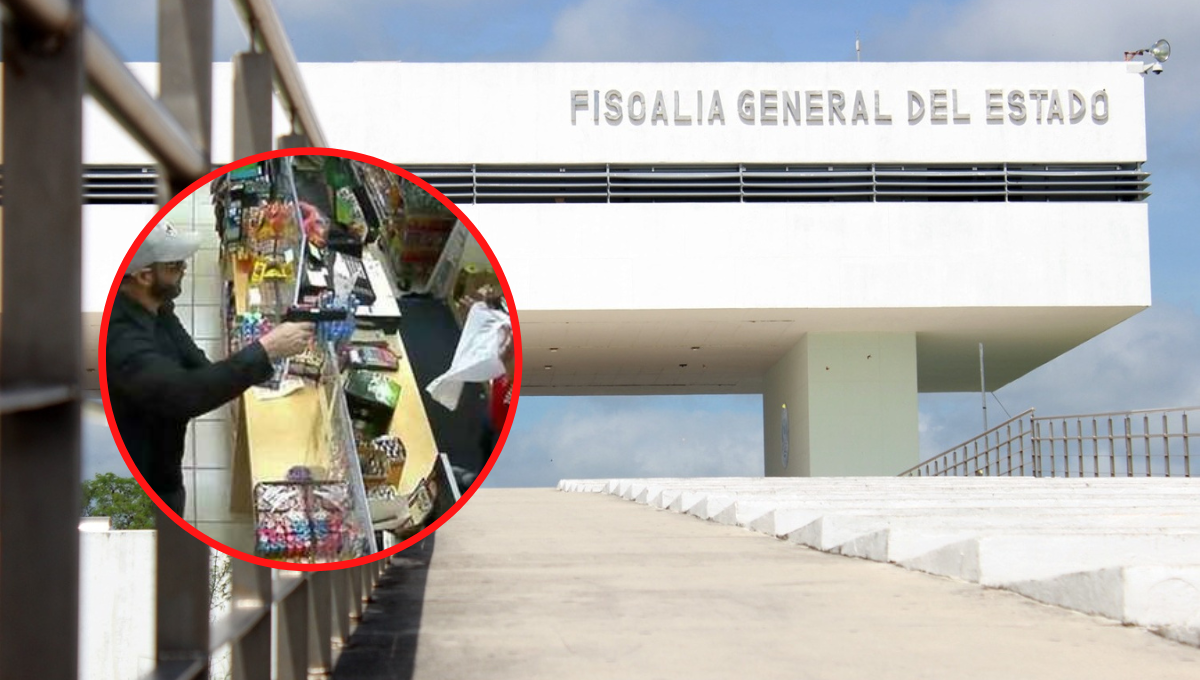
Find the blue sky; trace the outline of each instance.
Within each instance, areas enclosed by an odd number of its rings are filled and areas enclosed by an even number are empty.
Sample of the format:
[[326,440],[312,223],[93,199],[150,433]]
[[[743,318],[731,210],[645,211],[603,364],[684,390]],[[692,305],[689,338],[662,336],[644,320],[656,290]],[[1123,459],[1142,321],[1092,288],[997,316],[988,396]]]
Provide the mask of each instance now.
[[[1119,60],[1124,50],[1148,46],[1160,37],[1170,40],[1174,50],[1164,75],[1146,78],[1148,153],[1153,195],[1150,204],[1153,308],[998,391],[988,407],[994,424],[1003,407],[1013,414],[1032,406],[1045,414],[1200,404],[1200,250],[1200,233],[1196,221],[1200,181],[1200,3],[1190,0],[1133,3],[1122,0],[995,0],[866,2],[661,0],[371,0],[340,3],[323,0],[275,0],[301,61],[841,61],[854,59],[855,31],[861,36],[864,61],[958,61]],[[521,401],[509,441],[487,484],[497,486],[551,485],[563,477],[762,474],[761,397],[587,398],[526,398]],[[154,0],[88,0],[89,14],[129,61],[154,61]],[[933,454],[980,431],[979,394],[921,395],[922,452]],[[217,59],[226,59],[246,43],[226,0],[217,0]],[[106,432],[93,424],[88,431],[93,460],[100,459]]]

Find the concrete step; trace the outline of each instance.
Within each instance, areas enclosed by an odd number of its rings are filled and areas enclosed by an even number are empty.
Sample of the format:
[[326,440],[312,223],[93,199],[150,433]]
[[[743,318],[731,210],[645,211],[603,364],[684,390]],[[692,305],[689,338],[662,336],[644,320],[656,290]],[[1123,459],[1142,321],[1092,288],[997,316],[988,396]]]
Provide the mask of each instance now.
[[[1027,526],[1016,525],[1011,527],[994,527],[984,530],[965,528],[956,530],[948,527],[929,527],[891,528],[858,535],[842,543],[837,543],[838,536],[830,536],[827,542],[822,535],[817,541],[823,545],[808,545],[798,533],[793,542],[848,556],[900,564],[953,544],[973,539],[983,533],[990,535],[1004,535],[1008,534],[1061,536],[1065,535],[1101,538],[1108,536],[1146,536],[1146,527],[1112,528],[1103,528],[1092,526],[1031,528]],[[1191,536],[1200,535],[1200,530],[1191,527],[1178,529],[1160,529],[1155,534],[1162,536]],[[831,518],[823,518],[816,523],[828,525]]]
[[1159,535],[1098,533],[1088,535],[1046,532],[1035,534],[990,534],[948,545],[900,562],[900,566],[999,588],[1013,582],[1048,579],[1075,572],[1127,566],[1192,565],[1200,566],[1200,533]]
[[611,493],[622,485],[643,485],[694,490],[704,490],[717,488],[747,492],[809,493],[820,489],[823,493],[841,493],[872,492],[882,489],[916,490],[922,492],[977,490],[1000,490],[1092,487],[1099,484],[1106,488],[1122,486],[1137,487],[1152,484],[1165,493],[1189,489],[1193,480],[1181,477],[1165,478],[1124,477],[1046,478],[1018,477],[937,477],[913,478],[883,477],[845,478],[652,478],[633,480],[561,480],[559,490],[576,490],[575,485],[586,485],[589,492]]
[[[1147,509],[1106,510],[1090,507],[1037,508],[1026,511],[1019,508],[903,508],[887,514],[877,507],[824,511],[819,509],[772,511],[749,522],[726,522],[778,537],[787,537],[820,518],[825,520],[824,529],[829,542],[822,549],[843,543],[857,536],[891,528],[939,532],[946,529],[976,531],[999,529],[1081,528],[1092,527],[1116,530],[1136,528],[1200,530],[1200,509],[1181,512],[1162,513]],[[730,514],[727,507],[725,518]]]
[[1117,620],[1127,624],[1150,628],[1169,638],[1200,647],[1200,567],[1187,565],[1177,566],[1130,566],[1077,572],[1046,579],[1015,582],[1007,585],[1008,589],[1042,602]]

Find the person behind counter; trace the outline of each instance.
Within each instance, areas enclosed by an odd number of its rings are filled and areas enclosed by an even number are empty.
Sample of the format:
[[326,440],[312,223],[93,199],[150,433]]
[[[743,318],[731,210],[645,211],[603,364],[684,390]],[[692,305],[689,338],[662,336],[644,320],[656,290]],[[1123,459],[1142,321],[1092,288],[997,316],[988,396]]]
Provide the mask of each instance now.
[[[505,373],[490,381],[486,387],[486,414],[480,436],[480,448],[482,452],[482,465],[485,466],[493,454],[507,418],[511,400],[515,353],[511,327],[502,327],[504,336],[500,343],[500,358],[505,368]],[[477,303],[482,303],[495,310],[507,313],[502,292],[493,286],[487,285],[472,294],[463,297],[459,304],[469,307]],[[464,471],[459,475],[459,485],[464,490],[474,482],[478,471]]]
[[113,418],[130,457],[152,490],[176,513],[183,517],[186,497],[182,469],[187,422],[234,399],[250,387],[272,378],[274,360],[302,353],[314,337],[313,323],[284,323],[223,361],[211,362],[196,345],[175,314],[173,300],[180,295],[187,261],[199,248],[198,236],[181,234],[165,221],[154,228],[131,260],[111,308],[106,343],[106,375]]

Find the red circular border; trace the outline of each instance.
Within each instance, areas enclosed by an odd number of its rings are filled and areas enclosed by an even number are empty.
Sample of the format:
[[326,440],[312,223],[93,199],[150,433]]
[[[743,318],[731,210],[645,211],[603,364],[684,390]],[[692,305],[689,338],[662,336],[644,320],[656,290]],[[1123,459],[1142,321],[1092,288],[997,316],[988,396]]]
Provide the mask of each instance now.
[[[252,155],[222,166],[197,180],[161,208],[144,228],[129,250],[115,276],[108,295],[101,323],[98,351],[98,373],[103,405],[116,444],[133,476],[159,508],[182,528],[206,544],[231,556],[257,565],[294,571],[328,571],[367,564],[394,555],[429,536],[460,510],[479,488],[490,472],[503,448],[512,425],[519,399],[522,370],[521,336],[517,312],[508,282],[492,250],[468,217],[442,193],[417,176],[395,165],[362,153],[323,147],[303,147],[278,150]],[[472,485],[452,507],[429,527],[394,547],[355,559],[321,564],[300,564],[262,558],[232,549],[203,533],[174,513],[149,486],[132,460],[121,437],[112,413],[107,382],[106,341],[111,310],[124,272],[133,256],[152,229],[181,201],[219,176],[248,164],[276,158],[298,155],[317,155],[341,157],[367,163],[399,175],[423,188],[447,207],[470,232],[485,253],[502,287],[512,320],[515,360],[512,399],[507,418],[489,460]]]

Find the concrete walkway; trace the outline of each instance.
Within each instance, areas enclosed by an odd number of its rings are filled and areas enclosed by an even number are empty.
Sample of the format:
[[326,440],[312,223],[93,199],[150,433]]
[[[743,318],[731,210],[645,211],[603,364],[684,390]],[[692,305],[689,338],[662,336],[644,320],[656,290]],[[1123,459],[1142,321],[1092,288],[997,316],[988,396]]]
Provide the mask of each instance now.
[[333,677],[338,678],[688,678],[953,679],[1074,678],[1127,680],[1136,676],[1164,680],[1200,677],[1200,650],[1104,619],[1041,604],[1019,595],[858,559],[828,554],[759,534],[597,494],[572,494],[546,490],[484,490],[436,533],[435,543],[403,554],[409,566],[391,571]]

